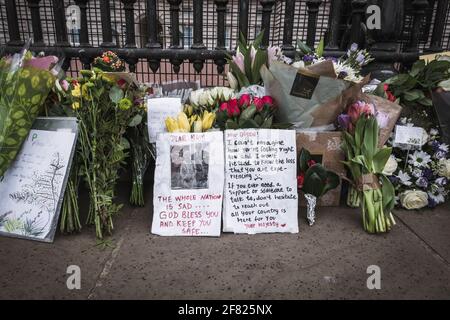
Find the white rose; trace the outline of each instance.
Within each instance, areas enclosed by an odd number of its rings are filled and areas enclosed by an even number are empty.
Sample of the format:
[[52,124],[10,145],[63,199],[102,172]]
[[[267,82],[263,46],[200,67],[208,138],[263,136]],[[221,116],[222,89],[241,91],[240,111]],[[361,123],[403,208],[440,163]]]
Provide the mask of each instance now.
[[445,177],[448,179],[450,179],[450,159],[441,159],[438,164],[438,174],[443,177]]
[[382,173],[387,176],[391,176],[397,170],[398,166],[398,164],[395,157],[391,155],[386,163]]
[[400,198],[401,205],[407,210],[420,209],[428,205],[428,197],[427,193],[422,191],[416,190],[408,190],[400,194],[399,198]]
[[211,96],[209,91],[204,91],[200,96],[198,102],[199,105],[203,106],[212,105],[214,103],[214,99]]

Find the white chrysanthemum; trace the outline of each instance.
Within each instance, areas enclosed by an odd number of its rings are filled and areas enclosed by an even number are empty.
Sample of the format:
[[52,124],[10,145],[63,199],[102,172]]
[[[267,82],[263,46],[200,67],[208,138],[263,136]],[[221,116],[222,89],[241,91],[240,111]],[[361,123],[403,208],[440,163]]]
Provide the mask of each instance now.
[[428,193],[429,198],[433,200],[436,204],[439,204],[445,202],[445,198],[444,194],[438,191],[438,192],[435,193],[429,192]]
[[340,74],[345,74],[344,80],[350,81],[353,82],[360,82],[362,79],[362,77],[357,75],[354,69],[347,65],[339,61],[333,61],[334,68],[337,76],[342,75]]
[[406,186],[411,186],[412,182],[411,181],[410,182],[411,178],[408,173],[404,172],[401,170],[400,170],[397,176],[400,180],[401,183]]
[[410,153],[408,163],[412,164],[415,167],[428,167],[428,163],[431,162],[431,156],[427,153],[423,151],[416,151],[411,155]]

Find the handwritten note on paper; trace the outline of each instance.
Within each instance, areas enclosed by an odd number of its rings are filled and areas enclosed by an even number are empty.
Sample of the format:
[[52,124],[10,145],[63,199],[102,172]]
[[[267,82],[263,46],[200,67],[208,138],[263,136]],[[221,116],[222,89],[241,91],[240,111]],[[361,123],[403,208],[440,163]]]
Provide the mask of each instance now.
[[252,234],[259,233],[287,232],[298,233],[298,198],[296,176],[296,141],[295,130],[254,129],[225,131],[225,184],[223,224],[223,232],[246,233]]
[[168,117],[176,117],[181,110],[182,112],[182,104],[180,98],[153,98],[147,100],[148,131],[149,135],[149,139],[151,143],[156,142],[158,134],[162,133],[167,132],[165,125],[165,119]]
[[155,234],[167,236],[220,236],[224,176],[223,133],[217,130],[216,132],[194,133],[171,133],[159,134],[157,142],[157,157],[155,170],[154,193],[154,203],[153,220],[151,232]]
[[5,174],[3,179],[0,183],[0,233],[42,240],[46,238],[58,216],[58,203],[65,193],[62,189],[64,179],[69,171],[68,164],[70,160],[72,148],[75,141],[75,133],[64,131],[31,130],[27,139],[24,143],[21,150],[12,165]]

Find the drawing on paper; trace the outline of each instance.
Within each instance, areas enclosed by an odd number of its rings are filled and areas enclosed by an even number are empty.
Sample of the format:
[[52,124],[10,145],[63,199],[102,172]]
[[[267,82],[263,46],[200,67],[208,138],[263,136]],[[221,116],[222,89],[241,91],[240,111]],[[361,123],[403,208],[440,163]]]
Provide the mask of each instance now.
[[174,190],[199,189],[208,189],[209,154],[209,143],[195,143],[188,145],[173,145],[170,147],[171,171],[171,189]]

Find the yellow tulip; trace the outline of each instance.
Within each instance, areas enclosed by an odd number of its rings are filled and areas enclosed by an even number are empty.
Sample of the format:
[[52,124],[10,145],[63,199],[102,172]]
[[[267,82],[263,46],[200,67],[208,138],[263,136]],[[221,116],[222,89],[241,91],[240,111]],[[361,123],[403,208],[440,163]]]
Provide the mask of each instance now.
[[165,121],[166,127],[169,133],[170,132],[178,132],[179,130],[178,124],[176,120],[171,117],[167,117]]
[[198,120],[194,122],[194,128],[193,128],[194,130],[193,131],[197,133],[201,133],[202,131],[202,121],[200,120]]
[[202,125],[203,131],[205,131],[211,128],[215,120],[215,113],[205,111],[204,115],[203,113]]
[[73,102],[72,105],[72,109],[75,110],[79,109],[80,107],[80,103],[78,102]]
[[178,125],[180,132],[190,132],[190,126],[189,121],[185,113],[184,112],[180,112],[177,117]]

